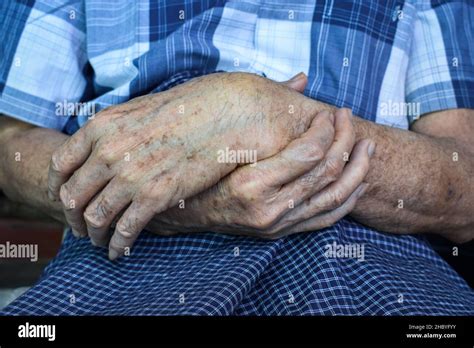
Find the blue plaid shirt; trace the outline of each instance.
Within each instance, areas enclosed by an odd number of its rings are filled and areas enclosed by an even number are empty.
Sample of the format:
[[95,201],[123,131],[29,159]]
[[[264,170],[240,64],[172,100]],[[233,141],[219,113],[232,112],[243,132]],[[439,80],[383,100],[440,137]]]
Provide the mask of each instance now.
[[[59,102],[79,102],[98,111],[110,105],[122,103],[136,96],[165,90],[190,78],[220,70],[254,72],[275,80],[286,80],[302,70],[309,76],[307,96],[338,106],[350,107],[357,115],[378,123],[406,129],[417,115],[450,108],[474,108],[474,48],[473,3],[469,1],[423,0],[352,1],[344,0],[253,0],[235,1],[213,0],[110,0],[42,1],[25,0],[0,2],[0,113],[43,127],[53,128],[72,134],[88,120],[84,112],[59,117],[55,111]],[[116,314],[120,315],[193,314],[344,314],[435,314],[474,315],[474,292],[432,249],[420,236],[382,234],[350,219],[344,219],[324,230],[294,235],[271,241],[209,233],[163,237],[142,233],[130,254],[116,262],[108,262],[105,249],[93,247],[88,240],[76,240],[68,233],[59,253],[49,265],[38,283],[4,310],[2,314]],[[364,258],[327,257],[327,245],[364,245]],[[418,105],[418,114],[412,114],[405,108],[392,108],[403,103]]]

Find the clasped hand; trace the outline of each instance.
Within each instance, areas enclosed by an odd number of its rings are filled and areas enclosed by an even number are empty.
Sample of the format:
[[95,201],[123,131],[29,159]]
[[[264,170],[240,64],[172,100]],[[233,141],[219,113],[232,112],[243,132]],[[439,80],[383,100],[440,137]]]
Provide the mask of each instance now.
[[[355,141],[350,112],[344,109],[333,112],[319,110],[315,102],[300,93],[305,87],[306,79],[303,74],[283,84],[253,75],[240,73],[217,73],[195,79],[162,93],[140,97],[123,104],[107,108],[99,113],[55,151],[50,162],[48,184],[50,199],[62,201],[66,218],[76,236],[90,236],[93,245],[109,246],[109,258],[114,259],[124,254],[145,227],[159,234],[209,230],[271,238],[276,238],[288,234],[326,227],[350,212],[367,187],[363,180],[369,168],[369,158],[374,146],[371,140]],[[219,159],[221,151],[255,154],[256,165],[240,161]]]

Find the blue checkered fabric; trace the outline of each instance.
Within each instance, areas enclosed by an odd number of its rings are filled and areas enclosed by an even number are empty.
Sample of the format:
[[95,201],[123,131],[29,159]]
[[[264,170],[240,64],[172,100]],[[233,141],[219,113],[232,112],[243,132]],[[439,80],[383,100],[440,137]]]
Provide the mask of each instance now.
[[[218,71],[243,71],[257,73],[278,81],[287,79],[302,70],[309,76],[307,96],[338,106],[351,107],[356,115],[378,123],[406,129],[416,116],[409,109],[393,107],[402,103],[417,104],[420,114],[451,108],[474,108],[474,62],[473,29],[474,3],[467,1],[388,0],[383,2],[333,0],[271,0],[226,1],[212,0],[125,0],[25,1],[0,2],[0,113],[43,127],[53,128],[71,134],[88,121],[85,113],[58,115],[56,107],[64,101],[93,105],[96,111],[140,95],[162,91],[193,77]],[[274,241],[208,233],[161,237],[143,232],[129,255],[115,262],[108,262],[105,249],[93,247],[88,240],[75,240],[69,232],[59,252],[36,285],[4,310],[1,314],[93,314],[121,315],[228,314],[252,315],[267,314],[330,314],[353,315],[429,314],[474,315],[474,292],[430,247],[421,237],[380,233],[349,219],[344,219],[324,230],[290,236]],[[364,246],[364,258],[329,257],[325,250],[332,244]]]
[[[59,254],[48,267],[39,283],[3,311],[3,314],[28,315],[82,315],[89,314],[112,315],[306,315],[314,314],[337,315],[443,314],[464,315],[474,314],[474,293],[444,261],[424,242],[416,237],[382,234],[363,227],[352,221],[346,219],[323,231],[294,235],[271,242],[252,238],[229,236],[211,233],[164,237],[143,233],[139,238],[130,256],[121,258],[118,262],[108,262],[106,249],[93,247],[87,239],[77,240],[69,233]],[[364,261],[353,258],[331,258],[325,256],[326,246],[335,242],[342,245],[355,244],[364,245]]]

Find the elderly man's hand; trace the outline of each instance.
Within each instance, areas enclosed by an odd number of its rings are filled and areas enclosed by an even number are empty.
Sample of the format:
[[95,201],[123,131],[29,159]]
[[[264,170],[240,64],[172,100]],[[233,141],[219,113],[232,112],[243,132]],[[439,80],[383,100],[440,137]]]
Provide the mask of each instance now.
[[[294,233],[320,229],[331,225],[352,211],[358,199],[367,189],[368,184],[363,182],[369,168],[369,160],[374,151],[374,143],[367,139],[360,141],[356,144],[350,111],[346,109],[340,109],[336,113],[334,142],[324,157],[319,160],[315,166],[309,165],[313,160],[304,149],[318,147],[317,137],[303,137],[293,141],[278,155],[259,162],[255,167],[248,165],[237,169],[211,189],[192,198],[182,207],[175,207],[157,216],[147,228],[158,234],[168,235],[185,232],[194,232],[210,230],[232,234],[246,235],[272,239]],[[301,176],[302,168],[307,168]]]
[[[254,75],[237,73],[214,74],[199,78],[160,94],[145,96],[103,111],[67,141],[52,157],[48,182],[51,199],[61,199],[67,220],[77,235],[88,233],[95,244],[105,245],[109,238],[108,231],[114,220],[118,219],[109,247],[109,257],[113,259],[123,254],[126,247],[131,247],[138,234],[154,216],[211,187],[242,163],[227,158],[219,162],[219,151],[243,151],[255,153],[258,161],[276,155],[276,162],[287,162],[291,152],[304,152],[306,157],[291,173],[296,178],[318,164],[324,157],[334,139],[334,123],[329,113],[316,113],[312,100],[285,86]],[[289,142],[300,137],[286,152],[279,153]]]

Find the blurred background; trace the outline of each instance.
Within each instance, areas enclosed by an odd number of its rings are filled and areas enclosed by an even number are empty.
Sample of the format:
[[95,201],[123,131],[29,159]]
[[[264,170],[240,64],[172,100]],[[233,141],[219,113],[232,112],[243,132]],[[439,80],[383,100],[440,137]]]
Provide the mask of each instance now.
[[4,307],[36,282],[39,278],[44,268],[48,263],[58,252],[63,236],[64,226],[52,219],[26,206],[17,204],[7,200],[4,195],[0,191],[0,244],[5,244],[9,242],[13,244],[38,244],[38,259],[35,263],[28,259],[10,259],[0,258],[0,309]]

